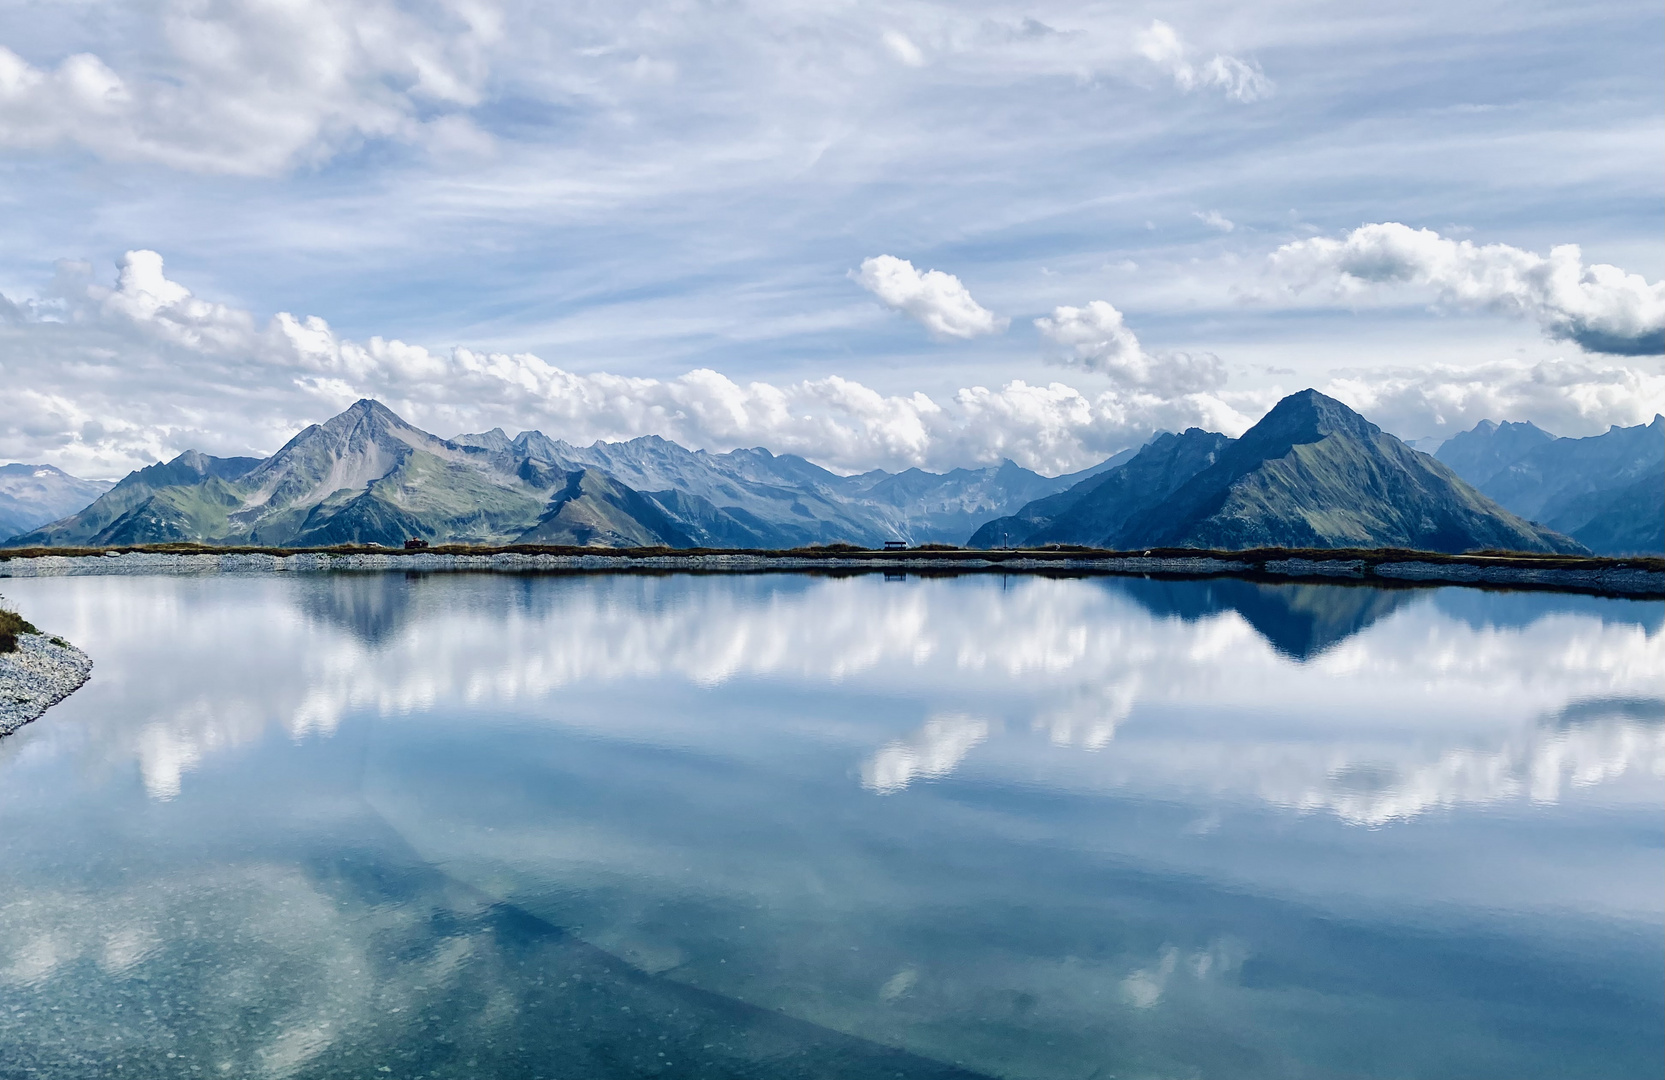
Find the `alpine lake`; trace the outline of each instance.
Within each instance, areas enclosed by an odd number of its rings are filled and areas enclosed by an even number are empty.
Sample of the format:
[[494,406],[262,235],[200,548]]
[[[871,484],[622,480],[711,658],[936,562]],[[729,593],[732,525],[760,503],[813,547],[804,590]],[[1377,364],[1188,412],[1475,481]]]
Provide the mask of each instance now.
[[1110,577],[323,573],[10,579],[3,591],[26,617],[94,658],[92,681],[0,745],[0,1077],[793,1078],[1653,1078],[1665,1068],[1665,603],[1554,593]]

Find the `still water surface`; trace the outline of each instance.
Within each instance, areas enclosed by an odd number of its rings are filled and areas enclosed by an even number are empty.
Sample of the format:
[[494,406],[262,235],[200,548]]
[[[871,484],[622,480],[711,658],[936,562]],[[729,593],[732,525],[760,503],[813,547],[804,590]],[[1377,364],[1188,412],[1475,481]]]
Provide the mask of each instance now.
[[0,1077],[434,1077],[1657,1078],[1665,1071],[1665,604],[1546,594],[1124,579],[363,575],[12,579],[4,592],[33,622],[82,644],[97,666],[88,686],[0,746]]

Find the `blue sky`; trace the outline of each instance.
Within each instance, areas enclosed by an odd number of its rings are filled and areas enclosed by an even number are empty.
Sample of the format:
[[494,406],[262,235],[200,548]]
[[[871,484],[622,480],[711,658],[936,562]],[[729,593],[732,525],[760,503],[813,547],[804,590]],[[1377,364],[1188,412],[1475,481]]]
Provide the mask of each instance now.
[[[1442,437],[1484,418],[1526,419],[1577,436],[1647,419],[1665,405],[1665,256],[1660,171],[1665,119],[1665,15],[1656,4],[1406,3],[1385,12],[1318,4],[719,3],[542,5],[482,0],[163,0],[154,3],[0,2],[0,381],[0,460],[47,461],[87,475],[111,475],[186,448],[262,454],[361,395],[375,395],[435,432],[532,427],[578,442],[655,432],[714,449],[761,444],[843,468],[970,465],[1007,456],[1049,472],[1081,466],[1164,428],[1196,424],[1237,433],[1283,393],[1317,385],[1406,438]],[[882,255],[908,264],[880,288],[863,266]]]

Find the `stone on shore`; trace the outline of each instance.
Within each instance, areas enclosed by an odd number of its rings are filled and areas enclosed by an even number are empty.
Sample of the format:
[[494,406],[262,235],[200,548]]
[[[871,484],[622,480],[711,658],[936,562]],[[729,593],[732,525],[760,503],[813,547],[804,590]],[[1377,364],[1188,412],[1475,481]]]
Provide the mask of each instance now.
[[26,633],[18,635],[16,652],[0,653],[0,736],[7,735],[40,716],[49,708],[83,685],[91,675],[92,661],[81,650],[41,633]]

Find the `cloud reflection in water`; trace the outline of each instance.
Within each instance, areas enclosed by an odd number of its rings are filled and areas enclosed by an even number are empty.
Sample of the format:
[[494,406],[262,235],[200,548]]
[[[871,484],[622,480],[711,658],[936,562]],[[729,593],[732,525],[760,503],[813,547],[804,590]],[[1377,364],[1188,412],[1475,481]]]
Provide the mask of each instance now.
[[[506,709],[562,723],[561,694],[577,687],[665,680],[714,689],[742,680],[929,699],[913,733],[847,730],[865,787],[888,793],[974,765],[987,777],[1032,754],[1027,739],[1107,755],[1095,770],[1066,769],[1073,784],[1163,786],[1208,797],[1247,796],[1368,825],[1403,819],[1435,808],[1522,798],[1552,802],[1574,786],[1662,766],[1656,672],[1665,667],[1657,605],[1527,593],[1477,606],[1466,592],[1210,581],[970,579],[885,584],[876,578],[509,577],[366,574],[212,582],[151,579],[86,579],[14,583],[22,600],[37,592],[49,622],[88,646],[101,665],[83,698],[85,722],[106,727],[82,752],[137,763],[150,794],[169,799],[206,757],[248,743],[276,724],[297,738],[331,733],[345,715]],[[610,734],[679,743],[703,737],[669,717],[609,717]],[[1218,716],[1221,709],[1283,716],[1276,735],[1193,718],[1177,743],[1157,716]],[[191,672],[190,685],[159,691],[143,678],[156,664]],[[1642,703],[1561,723],[1562,710],[1617,700]],[[226,664],[227,643],[260,662]],[[1127,724],[1139,725],[1141,739],[1110,744]]]

